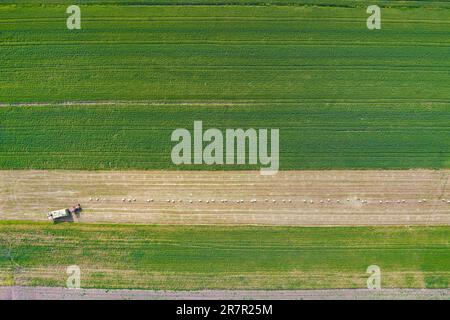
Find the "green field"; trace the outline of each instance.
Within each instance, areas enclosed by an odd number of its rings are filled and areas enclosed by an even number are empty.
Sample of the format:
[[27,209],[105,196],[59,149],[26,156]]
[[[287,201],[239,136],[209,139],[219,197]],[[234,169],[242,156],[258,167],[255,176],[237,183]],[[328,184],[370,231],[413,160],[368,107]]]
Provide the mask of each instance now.
[[49,225],[45,223],[0,222],[0,285],[38,285],[65,286],[67,266],[75,264],[82,269],[82,287],[115,288],[181,289],[203,289],[210,288],[242,289],[365,288],[368,275],[365,271],[369,265],[375,264],[381,267],[382,287],[419,288],[448,288],[450,264],[449,229],[445,227],[313,228],[275,227],[144,226],[110,225]]
[[255,100],[268,99],[272,101],[314,99],[318,101],[335,100],[349,103],[361,101],[394,99],[415,102],[450,101],[450,40],[448,36],[450,8],[384,8],[382,30],[372,31],[367,29],[365,8],[296,6],[129,6],[123,1],[123,5],[86,5],[82,7],[82,29],[70,31],[66,27],[66,5],[0,5],[1,36],[0,41],[0,103],[105,100]]
[[[177,127],[191,128],[194,120],[202,120],[205,126],[223,128],[280,128],[281,169],[378,168],[450,168],[450,154],[450,8],[448,3],[432,1],[382,1],[382,30],[369,31],[365,26],[367,1],[267,1],[263,4],[256,1],[183,1],[184,5],[162,5],[170,2],[164,1],[88,1],[82,1],[82,30],[67,30],[65,22],[67,1],[47,1],[45,5],[37,1],[7,1],[0,5],[0,103],[8,107],[0,107],[0,168],[79,169],[172,169],[170,132]],[[52,104],[68,101],[120,101],[128,103],[112,106],[77,106],[63,107]],[[246,169],[250,166],[198,167],[183,166],[176,169]],[[50,103],[48,107],[14,107],[19,103],[39,103]],[[135,101],[149,102],[141,106]]]
[[[289,5],[294,6],[312,5],[319,6],[326,6],[359,7],[367,6],[371,2],[367,0],[80,0],[76,1],[66,0],[46,0],[45,4],[79,4],[83,5],[92,4],[117,4],[140,5],[250,5],[271,6],[276,5],[285,6]],[[421,7],[444,8],[450,7],[450,4],[444,1],[428,0],[377,0],[376,4],[386,7]],[[7,4],[42,4],[43,0],[3,0],[2,3]]]
[[194,120],[203,120],[204,131],[210,127],[221,128],[280,128],[280,159],[281,169],[364,168],[450,168],[450,114],[448,105],[436,103],[431,104],[375,103],[370,106],[361,103],[351,105],[331,103],[327,105],[313,102],[287,103],[281,104],[259,105],[245,104],[234,106],[186,106],[172,105],[78,106],[56,107],[52,106],[14,107],[0,108],[0,167],[11,169],[31,168],[38,169],[132,169],[230,169],[253,168],[248,166],[197,166],[191,165],[175,166],[170,159],[171,149],[176,143],[170,140],[172,130],[182,127],[192,130]]

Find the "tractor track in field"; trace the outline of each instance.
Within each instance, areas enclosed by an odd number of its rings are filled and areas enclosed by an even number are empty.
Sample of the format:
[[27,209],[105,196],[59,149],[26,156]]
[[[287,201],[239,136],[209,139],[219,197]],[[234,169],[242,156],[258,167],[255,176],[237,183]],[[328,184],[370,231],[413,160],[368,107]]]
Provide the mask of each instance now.
[[127,106],[132,105],[141,106],[203,106],[207,107],[214,106],[221,106],[221,107],[242,105],[243,106],[256,106],[270,102],[275,102],[278,104],[304,104],[320,102],[326,103],[341,104],[376,102],[377,104],[406,103],[440,103],[449,104],[450,100],[446,99],[391,99],[379,99],[375,100],[371,99],[310,99],[283,99],[278,98],[274,99],[246,99],[224,100],[137,100],[96,100],[88,101],[86,100],[74,101],[33,102],[18,102],[14,103],[0,102],[0,107],[4,108],[9,107],[36,107],[53,106],[57,107],[72,106]]
[[401,171],[379,170],[367,170],[283,171],[274,176],[261,176],[257,171],[119,171],[10,170],[0,172],[0,220],[46,220],[46,212],[69,207],[79,202],[85,210],[74,221],[96,223],[208,224],[233,225],[240,224],[257,225],[328,226],[353,225],[450,225],[450,191],[446,186],[450,174],[450,170],[405,170]]

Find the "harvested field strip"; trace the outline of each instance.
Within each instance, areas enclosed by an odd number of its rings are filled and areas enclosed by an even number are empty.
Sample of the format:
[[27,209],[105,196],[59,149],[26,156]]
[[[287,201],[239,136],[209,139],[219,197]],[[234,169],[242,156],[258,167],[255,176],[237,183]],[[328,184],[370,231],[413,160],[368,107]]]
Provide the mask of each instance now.
[[368,275],[364,272],[369,265],[376,264],[381,267],[383,287],[416,288],[447,288],[450,273],[449,227],[306,228],[266,227],[217,227],[95,225],[50,225],[42,223],[0,222],[0,285],[31,285],[64,286],[66,277],[65,268],[69,265],[77,264],[82,269],[82,286],[86,288],[131,288],[185,290],[216,289],[289,289],[322,288],[365,288]]
[[203,121],[204,130],[211,128],[225,129],[230,128],[280,128],[280,168],[288,170],[299,169],[368,169],[450,168],[450,115],[449,102],[406,101],[360,102],[356,100],[294,102],[290,100],[274,103],[263,101],[226,102],[216,100],[210,104],[198,101],[173,103],[120,102],[116,105],[112,102],[77,105],[60,105],[6,106],[0,107],[0,169],[175,169],[184,170],[197,169],[208,170],[259,169],[259,166],[241,165],[224,165],[220,166],[190,165],[175,166],[170,159],[172,147],[176,144],[169,139],[173,130],[181,127],[192,131],[194,121]]
[[[181,5],[149,5],[139,6],[127,4],[164,4],[169,2],[104,1],[101,6],[90,2],[82,5],[82,30],[68,31],[65,26],[67,1],[22,5],[20,1],[15,5],[0,5],[2,36],[0,40],[0,103],[117,100],[166,100],[189,99],[204,100],[268,99],[273,103],[287,98],[299,100],[320,97],[324,99],[434,99],[449,100],[449,73],[450,61],[448,31],[449,4],[442,2],[401,2],[401,9],[391,2],[384,3],[382,32],[367,31],[365,7],[368,1],[333,2],[336,6],[311,6],[303,4],[326,4],[328,1],[303,1],[284,6],[251,6],[247,5],[215,6],[213,1],[201,6]],[[270,4],[287,3],[275,1]]]
[[158,171],[95,172],[87,171],[0,171],[0,220],[46,220],[46,213],[78,203],[82,204],[84,211],[76,220],[82,222],[183,224],[211,224],[302,225],[306,226],[317,225],[450,225],[450,190],[448,186],[450,175],[448,170],[433,171],[421,170],[397,171],[300,171],[280,172],[275,176],[262,176],[256,171],[252,172]]

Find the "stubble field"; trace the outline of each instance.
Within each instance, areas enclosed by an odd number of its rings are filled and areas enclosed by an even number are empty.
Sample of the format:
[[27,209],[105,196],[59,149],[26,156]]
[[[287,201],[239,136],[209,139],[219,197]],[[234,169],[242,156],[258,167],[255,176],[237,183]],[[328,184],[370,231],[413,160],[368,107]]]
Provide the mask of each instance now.
[[45,220],[47,212],[80,203],[84,210],[79,216],[74,216],[75,221],[81,222],[128,223],[142,224],[146,223],[190,225],[207,224],[237,225],[242,224],[306,226],[323,225],[327,226],[380,225],[450,225],[450,190],[448,186],[450,175],[448,170],[431,171],[427,170],[389,171],[376,170],[348,171],[283,171],[274,176],[262,176],[256,171],[207,172],[203,171],[99,171],[15,171],[0,171],[0,220]]

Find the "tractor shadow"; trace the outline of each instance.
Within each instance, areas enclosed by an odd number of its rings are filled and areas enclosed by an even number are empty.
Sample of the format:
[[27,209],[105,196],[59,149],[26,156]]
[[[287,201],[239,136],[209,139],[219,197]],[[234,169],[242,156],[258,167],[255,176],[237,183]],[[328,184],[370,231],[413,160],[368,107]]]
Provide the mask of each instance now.
[[53,221],[54,224],[65,223],[72,223],[76,222],[80,220],[81,214],[80,212],[76,213],[70,213],[68,216],[59,218]]
[[52,222],[54,222],[54,224],[65,223],[65,222],[67,223],[71,223],[75,222],[75,220],[72,213],[71,215],[70,213],[70,215],[56,219]]

